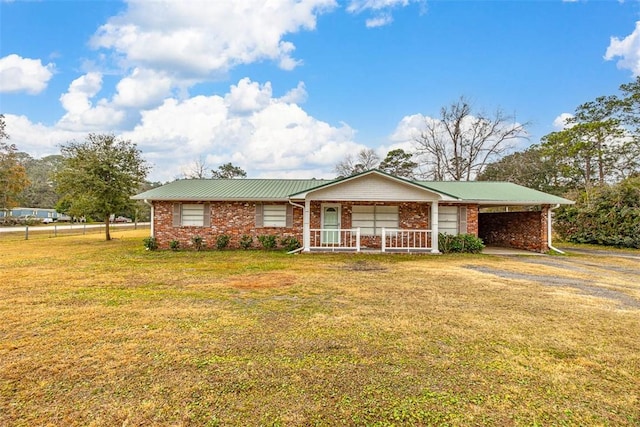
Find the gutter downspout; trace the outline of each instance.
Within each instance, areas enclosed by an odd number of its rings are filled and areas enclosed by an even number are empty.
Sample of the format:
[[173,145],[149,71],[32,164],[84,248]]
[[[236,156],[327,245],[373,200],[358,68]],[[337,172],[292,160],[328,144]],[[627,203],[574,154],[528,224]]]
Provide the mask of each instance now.
[[556,205],[552,207],[550,205],[549,209],[547,223],[547,231],[548,235],[547,237],[548,241],[547,246],[548,244],[548,248],[561,254],[566,254],[563,251],[556,248],[552,245],[552,222],[553,210],[558,208],[561,205],[557,204]]
[[150,236],[153,237],[155,236],[154,231],[154,207],[152,203],[151,203],[146,199],[142,200],[145,204],[149,205],[151,210],[150,213]]
[[[303,226],[303,243],[301,247],[297,249],[287,252],[287,254],[294,254],[300,252],[304,250],[306,246],[304,242],[305,239],[304,228]],[[289,200],[289,202],[292,206],[301,208],[303,212],[303,216],[304,215],[305,207],[302,205],[292,202],[294,201]]]

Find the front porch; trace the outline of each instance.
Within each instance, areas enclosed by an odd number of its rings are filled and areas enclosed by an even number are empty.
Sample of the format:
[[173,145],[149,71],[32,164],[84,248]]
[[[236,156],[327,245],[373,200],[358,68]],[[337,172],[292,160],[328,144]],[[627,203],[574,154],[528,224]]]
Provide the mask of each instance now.
[[379,236],[363,235],[360,227],[346,229],[309,229],[309,244],[304,251],[327,252],[361,252],[365,251],[386,252],[407,252],[438,253],[437,233],[434,237],[432,230],[417,230],[407,229],[381,228]]

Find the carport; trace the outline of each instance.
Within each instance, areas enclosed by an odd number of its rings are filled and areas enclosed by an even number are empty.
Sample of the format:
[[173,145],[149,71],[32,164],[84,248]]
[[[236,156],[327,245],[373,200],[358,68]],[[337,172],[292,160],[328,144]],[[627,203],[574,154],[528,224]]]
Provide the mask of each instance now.
[[545,252],[549,250],[551,243],[551,238],[549,234],[549,213],[553,211],[551,205],[540,205],[538,206],[512,206],[498,207],[494,206],[484,207],[479,206],[478,223],[478,235],[487,246],[519,249],[537,252]]

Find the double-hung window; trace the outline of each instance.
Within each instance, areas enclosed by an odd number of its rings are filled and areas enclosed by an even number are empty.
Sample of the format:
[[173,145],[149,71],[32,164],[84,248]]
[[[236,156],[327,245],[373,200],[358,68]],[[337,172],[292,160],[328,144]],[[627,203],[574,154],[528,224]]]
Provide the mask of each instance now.
[[210,226],[210,203],[175,203],[173,206],[173,226],[176,227],[185,226],[206,227]]
[[399,211],[398,206],[384,206],[380,205],[368,206],[362,206],[356,205],[352,207],[352,227],[355,228],[359,227],[362,235],[373,235],[378,236],[382,234],[382,228],[399,228]]
[[256,206],[256,227],[292,227],[292,211],[294,206],[282,204],[278,205],[258,204]]

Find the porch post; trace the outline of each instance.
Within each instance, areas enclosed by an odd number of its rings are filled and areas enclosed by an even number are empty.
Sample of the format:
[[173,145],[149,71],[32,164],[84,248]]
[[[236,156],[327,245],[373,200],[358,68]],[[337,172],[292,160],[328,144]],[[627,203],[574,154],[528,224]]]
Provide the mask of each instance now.
[[385,252],[386,248],[386,232],[385,227],[382,227],[381,232],[382,232],[381,251],[381,252]]
[[305,198],[305,204],[303,212],[303,242],[304,252],[310,252],[310,200]]
[[431,228],[432,238],[431,242],[432,244],[431,253],[439,253],[438,244],[438,235],[439,231],[438,218],[439,213],[438,212],[438,200],[431,202]]

